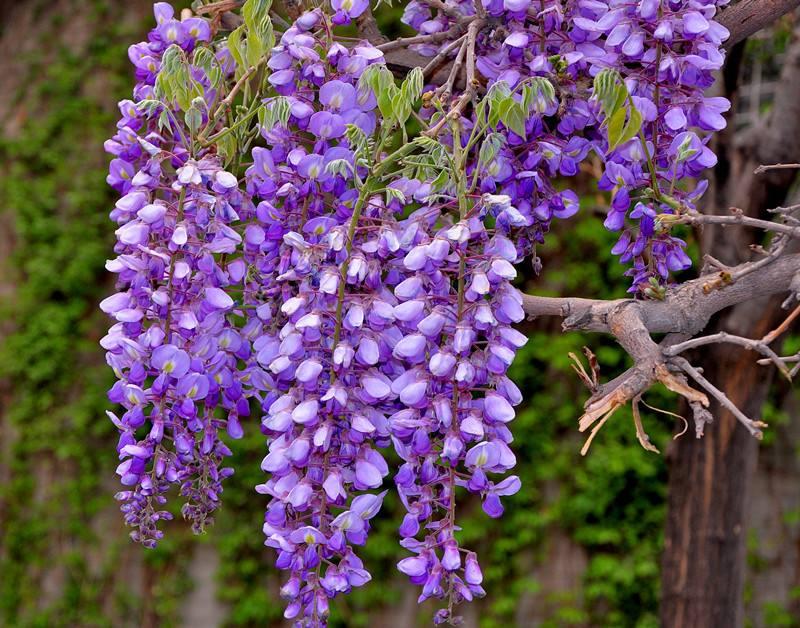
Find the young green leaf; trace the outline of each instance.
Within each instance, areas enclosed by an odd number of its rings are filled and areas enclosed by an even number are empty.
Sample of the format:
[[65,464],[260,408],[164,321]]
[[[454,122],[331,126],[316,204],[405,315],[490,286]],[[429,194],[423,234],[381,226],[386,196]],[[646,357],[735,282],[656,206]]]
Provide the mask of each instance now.
[[246,69],[245,56],[246,58],[246,44],[244,40],[245,27],[242,25],[233,30],[228,36],[227,41],[227,47],[236,64],[237,77],[243,73]]

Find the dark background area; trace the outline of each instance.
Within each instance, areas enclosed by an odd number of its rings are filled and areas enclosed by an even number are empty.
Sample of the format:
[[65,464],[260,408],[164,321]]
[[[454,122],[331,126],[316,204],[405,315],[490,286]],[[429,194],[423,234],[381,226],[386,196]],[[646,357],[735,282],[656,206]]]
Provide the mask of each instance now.
[[[114,132],[117,100],[129,97],[133,81],[126,46],[142,39],[152,24],[151,1],[67,0],[0,2],[0,626],[280,626],[282,609],[271,551],[262,545],[263,498],[252,490],[263,479],[259,464],[266,446],[256,424],[245,425],[246,437],[235,446],[236,475],[228,481],[216,525],[203,537],[193,537],[179,516],[156,551],[131,544],[112,496],[117,490],[115,429],[104,413],[112,377],[98,343],[108,325],[96,304],[114,288],[102,265],[113,249],[114,227],[107,217],[115,196],[104,182],[107,162],[101,143]],[[598,436],[587,458],[581,458],[577,419],[588,394],[570,368],[568,354],[588,344],[598,357],[606,379],[625,368],[625,354],[608,338],[560,333],[558,320],[528,323],[529,341],[512,370],[527,399],[513,425],[522,491],[508,501],[503,519],[488,520],[476,502],[459,506],[464,542],[482,555],[488,597],[464,609],[468,626],[658,626],[661,590],[687,585],[673,580],[682,566],[670,566],[663,584],[661,570],[669,489],[673,538],[698,531],[724,547],[730,536],[746,551],[738,590],[733,573],[714,573],[721,587],[734,587],[747,624],[758,628],[800,626],[800,423],[797,419],[797,397],[785,383],[773,382],[763,366],[748,374],[737,394],[760,402],[761,389],[768,399],[759,413],[771,425],[763,444],[745,443],[736,464],[708,469],[738,435],[727,415],[708,428],[707,442],[695,443],[691,432],[673,441],[683,422],[648,410],[644,417],[647,432],[663,454],[647,453],[637,444],[629,410],[618,412]],[[525,290],[539,294],[611,298],[625,295],[623,272],[608,252],[614,241],[598,217],[606,203],[587,177],[582,189],[582,213],[559,224],[541,251],[545,272],[538,278],[526,267]],[[337,603],[333,626],[426,626],[431,608],[417,609],[416,592],[393,567],[403,553],[397,542],[400,504],[390,495],[363,555],[374,582]],[[764,37],[738,50],[734,82],[721,86],[740,99],[729,145],[723,144],[712,199],[735,203],[731,174],[743,168],[736,143],[763,120],[772,121],[794,21],[790,16]],[[738,531],[697,519],[692,496],[708,494],[710,513],[726,508],[713,497],[740,492],[744,517]],[[692,238],[693,259],[725,240],[712,232]],[[716,380],[753,355],[717,357],[711,351],[705,360],[724,366]],[[681,413],[675,397],[657,390],[645,398],[652,405]],[[390,34],[403,9],[383,7],[375,12]],[[793,181],[777,181],[771,197],[792,195]]]

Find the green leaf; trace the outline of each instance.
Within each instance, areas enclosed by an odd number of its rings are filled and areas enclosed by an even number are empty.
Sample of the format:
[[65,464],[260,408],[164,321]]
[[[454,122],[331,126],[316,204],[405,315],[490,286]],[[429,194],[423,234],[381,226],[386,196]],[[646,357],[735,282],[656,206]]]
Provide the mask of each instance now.
[[395,98],[399,93],[399,89],[393,84],[385,86],[387,87],[376,94],[377,102],[383,118],[388,119],[396,119]]
[[394,199],[399,200],[402,204],[406,204],[406,196],[401,190],[397,188],[392,188],[390,187],[385,189],[387,203]]
[[275,41],[272,23],[269,16],[269,10],[271,6],[271,0],[247,0],[242,7],[242,15],[247,33],[247,44],[246,59],[250,67],[257,65],[265,54],[269,52],[274,45]]
[[242,7],[241,13],[245,24],[250,32],[252,32],[265,27],[265,23],[269,22],[269,10],[272,4],[271,0],[246,0]]
[[217,153],[222,157],[223,161],[227,164],[233,159],[237,152],[237,141],[234,133],[229,133],[218,139],[216,144],[217,148]]
[[245,25],[241,25],[229,34],[227,41],[227,47],[236,64],[237,68],[237,77],[247,70],[245,62],[246,52],[246,45],[243,39]]
[[271,99],[257,110],[258,122],[261,127],[268,130],[277,127],[286,127],[291,111],[291,105],[287,98],[279,96]]
[[443,189],[449,182],[449,174],[446,170],[442,170],[438,176],[431,182],[431,190],[437,191]]
[[356,154],[356,155],[371,154],[371,146],[368,137],[361,128],[353,124],[348,124],[346,128],[345,136]]
[[155,99],[143,99],[136,104],[148,117],[152,117],[159,108],[163,107],[163,103],[159,100]]
[[627,123],[623,132],[615,143],[615,147],[624,144],[636,136],[639,132],[642,126],[643,119],[641,114],[635,106],[631,104]]
[[421,95],[424,83],[424,76],[421,68],[415,67],[404,80],[401,88],[405,99],[407,100],[410,107]]
[[613,116],[624,104],[628,96],[628,92],[623,80],[618,71],[610,69],[604,69],[595,77],[593,91],[596,98],[600,101],[603,112],[607,118]]
[[485,138],[479,150],[478,163],[479,168],[485,166],[493,161],[506,141],[504,136],[499,133],[490,133]]
[[166,130],[172,133],[172,128],[169,113],[166,109],[163,109],[159,115],[158,122],[158,126],[160,132]]
[[607,120],[607,134],[609,146],[609,152],[636,136],[640,129],[642,124],[642,116],[632,104],[628,107],[619,108],[611,118]]
[[184,120],[192,136],[196,135],[202,123],[202,114],[200,110],[194,106],[192,106],[184,113]]
[[618,138],[622,135],[626,118],[627,118],[627,112],[624,108],[620,108],[609,118],[606,119],[607,131],[607,135],[609,146],[609,151],[613,150],[613,147],[619,143]]
[[509,106],[512,99],[510,88],[506,82],[500,81],[492,86],[486,96],[489,112],[486,120],[490,127],[496,128]]
[[385,65],[378,64],[374,64],[367,67],[359,78],[358,83],[359,87],[366,87],[370,89],[377,95],[382,91],[389,88],[389,86],[395,86],[394,81],[394,77]]
[[405,94],[403,89],[396,89],[394,96],[392,99],[392,107],[393,115],[399,126],[403,126],[410,115],[412,103],[409,102]]
[[416,85],[420,84],[421,91],[421,73],[411,72],[404,83],[402,88],[398,88],[390,71],[383,65],[374,64],[366,68],[359,79],[358,83],[359,87],[367,87],[375,94],[380,112],[384,119],[397,121],[400,125],[404,124],[409,116],[416,97],[411,95]]
[[334,175],[339,175],[343,177],[348,178],[353,171],[351,164],[345,159],[335,159],[328,163],[326,167],[327,172]]
[[535,77],[525,84],[522,91],[522,102],[524,110],[527,112],[535,111],[540,114],[544,113],[546,110],[556,102],[556,96],[555,89],[550,81],[543,77]]
[[690,148],[692,137],[691,135],[687,135],[687,136],[678,148],[676,158],[676,164],[686,160],[690,158],[698,152],[697,149]]
[[166,103],[177,103],[181,110],[185,111],[189,109],[193,99],[203,95],[203,87],[196,81],[192,77],[188,60],[183,50],[178,45],[171,45],[165,52],[162,58],[162,67],[156,80],[155,91],[156,97]]
[[199,46],[194,51],[192,57],[192,64],[197,67],[203,70],[212,86],[218,88],[222,78],[220,65],[212,50],[205,46]]
[[526,138],[526,132],[525,125],[526,117],[521,103],[517,102],[511,96],[509,102],[501,116],[501,120],[506,127],[522,138]]
[[643,120],[641,114],[636,108],[621,76],[616,70],[604,69],[595,77],[594,86],[594,95],[600,102],[605,117],[604,124],[607,130],[609,153],[637,135],[641,129]]

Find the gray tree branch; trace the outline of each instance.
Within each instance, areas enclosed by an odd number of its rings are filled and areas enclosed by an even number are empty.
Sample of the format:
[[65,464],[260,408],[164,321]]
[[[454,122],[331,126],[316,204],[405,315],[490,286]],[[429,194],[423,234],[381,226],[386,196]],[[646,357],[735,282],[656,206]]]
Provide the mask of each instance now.
[[[704,328],[712,315],[728,307],[762,297],[792,291],[794,287],[791,282],[800,271],[800,254],[780,256],[770,264],[744,274],[733,284],[725,285],[724,273],[713,273],[668,289],[664,300],[640,301],[631,299],[601,300],[578,298],[523,295],[523,307],[528,317],[557,316],[564,318],[563,327],[565,331],[578,330],[613,333],[610,320],[613,312],[633,306],[639,311],[642,324],[649,333],[674,333],[694,336]],[[740,273],[756,262],[748,262],[731,268],[724,272]]]
[[[592,429],[581,453],[586,453],[595,435],[616,410],[630,402],[635,404],[650,387],[659,382],[688,401],[693,413],[698,437],[709,420],[709,400],[705,393],[690,386],[682,373],[687,374],[726,408],[755,436],[760,437],[763,423],[749,418],[683,358],[678,354],[690,348],[718,343],[734,343],[767,356],[785,376],[792,377],[783,361],[792,358],[780,358],[767,346],[781,334],[799,313],[793,312],[781,326],[758,341],[720,333],[692,340],[694,336],[703,330],[712,316],[723,309],[763,297],[786,292],[795,293],[800,275],[800,253],[771,258],[769,263],[749,262],[698,278],[668,290],[663,300],[644,301],[631,299],[601,300],[523,295],[523,307],[528,317],[557,316],[563,318],[563,330],[584,330],[611,334],[633,360],[633,365],[619,376],[597,388],[584,406],[584,413],[578,422],[580,431]],[[656,343],[651,336],[657,334],[668,334],[661,343]],[[728,283],[731,277],[738,277],[733,283]]]

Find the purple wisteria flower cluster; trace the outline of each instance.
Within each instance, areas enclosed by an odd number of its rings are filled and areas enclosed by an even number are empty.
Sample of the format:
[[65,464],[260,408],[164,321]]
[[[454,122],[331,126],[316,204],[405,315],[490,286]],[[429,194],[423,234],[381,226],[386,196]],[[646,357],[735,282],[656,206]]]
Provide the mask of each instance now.
[[[110,216],[118,224],[116,258],[107,263],[108,270],[118,276],[118,292],[104,300],[99,307],[117,321],[101,343],[119,380],[109,392],[109,399],[126,409],[120,417],[108,414],[120,431],[118,449],[121,461],[117,471],[127,489],[117,494],[134,539],[152,547],[162,535],[157,523],[172,516],[163,508],[170,485],[177,484],[186,500],[182,512],[198,532],[203,529],[219,502],[222,480],[234,472],[221,464],[232,453],[220,438],[220,430],[237,439],[243,434],[239,418],[250,413],[237,362],[248,355],[251,346],[228,317],[234,305],[230,289],[243,280],[244,263],[223,259],[237,250],[243,238],[230,226],[253,211],[249,199],[240,191],[237,179],[211,154],[195,160],[179,132],[161,133],[144,109],[132,101],[122,101],[118,133],[106,143],[106,150],[114,155],[107,182],[122,194]],[[155,11],[159,25],[151,34],[150,43],[131,46],[130,53],[139,81],[133,94],[140,102],[152,94],[163,53],[172,44],[189,51],[211,38],[207,22],[198,18],[176,21],[170,6],[159,3]],[[208,81],[198,73],[197,79],[211,97]]]
[[[171,518],[166,494],[173,484],[185,501],[181,511],[198,533],[210,521],[231,468],[222,465],[231,451],[222,438],[239,439],[248,423],[257,423],[268,443],[256,492],[269,497],[262,530],[287,578],[279,593],[297,626],[325,626],[331,600],[372,578],[357,554],[384,499],[389,472],[406,513],[399,525],[400,544],[410,553],[397,567],[421,588],[419,599],[445,600],[433,621],[457,623],[456,604],[484,595],[477,556],[459,543],[456,497],[472,493],[490,518],[503,515],[502,497],[518,492],[510,424],[523,397],[506,373],[527,338],[513,327],[524,316],[515,267],[543,241],[553,218],[567,219],[579,210],[579,197],[564,185],[591,153],[604,163],[599,188],[612,192],[606,227],[622,234],[613,252],[631,266],[634,292],[657,297],[671,272],[689,266],[684,245],[657,216],[691,209],[704,185],[689,190],[682,182],[715,163],[703,132],[722,129],[727,102],[702,96],[722,60],[724,29],[713,21],[716,3],[697,0],[631,2],[494,0],[482,3],[411,0],[403,20],[420,33],[411,46],[425,55],[467,61],[467,74],[480,77],[461,89],[426,86],[418,69],[398,85],[386,67],[382,46],[338,36],[335,30],[367,12],[367,0],[333,0],[332,11],[310,10],[281,32],[274,34],[267,0],[247,0],[241,10],[243,24],[230,33],[216,33],[219,22],[186,15],[179,21],[167,3],[155,4],[156,28],[129,52],[137,80],[132,100],[122,101],[118,132],[105,146],[113,156],[108,181],[121,195],[110,217],[118,224],[116,254],[106,267],[117,276],[117,291],[100,305],[116,321],[101,343],[118,380],[108,394],[125,412],[108,414],[120,432],[118,473],[126,489],[117,494],[134,539],[150,547],[163,535],[158,522]],[[387,464],[389,450],[401,460],[396,470]]]
[[[412,46],[420,53],[431,56],[448,49],[450,58],[460,53],[449,44],[458,37],[465,41],[463,20],[484,17],[488,23],[502,23],[484,28],[476,39],[476,68],[489,84],[503,82],[513,89],[535,75],[549,78],[561,96],[557,114],[544,103],[539,109],[545,116],[533,115],[526,119],[523,136],[507,128],[508,151],[500,151],[491,165],[496,191],[509,195],[517,208],[542,230],[557,209],[552,206],[551,179],[575,175],[579,164],[590,151],[602,158],[605,172],[599,181],[599,188],[613,193],[605,227],[622,234],[613,250],[623,263],[631,263],[632,292],[652,294],[651,289],[664,284],[671,273],[691,266],[683,242],[658,226],[655,216],[680,210],[691,211],[708,184],[703,180],[691,191],[677,185],[684,177],[698,177],[717,160],[707,145],[710,131],[722,130],[730,104],[725,98],[704,96],[725,56],[720,44],[729,36],[726,29],[713,20],[716,10],[728,0],[651,0],[608,2],[589,0],[561,1],[495,0],[476,5],[469,1],[445,3],[444,8],[418,0],[410,1],[402,20],[422,34],[454,33],[451,37]],[[596,90],[586,89],[584,82],[610,68],[618,72],[642,121],[638,134],[618,146],[610,146],[606,129],[608,122],[599,106]]]

